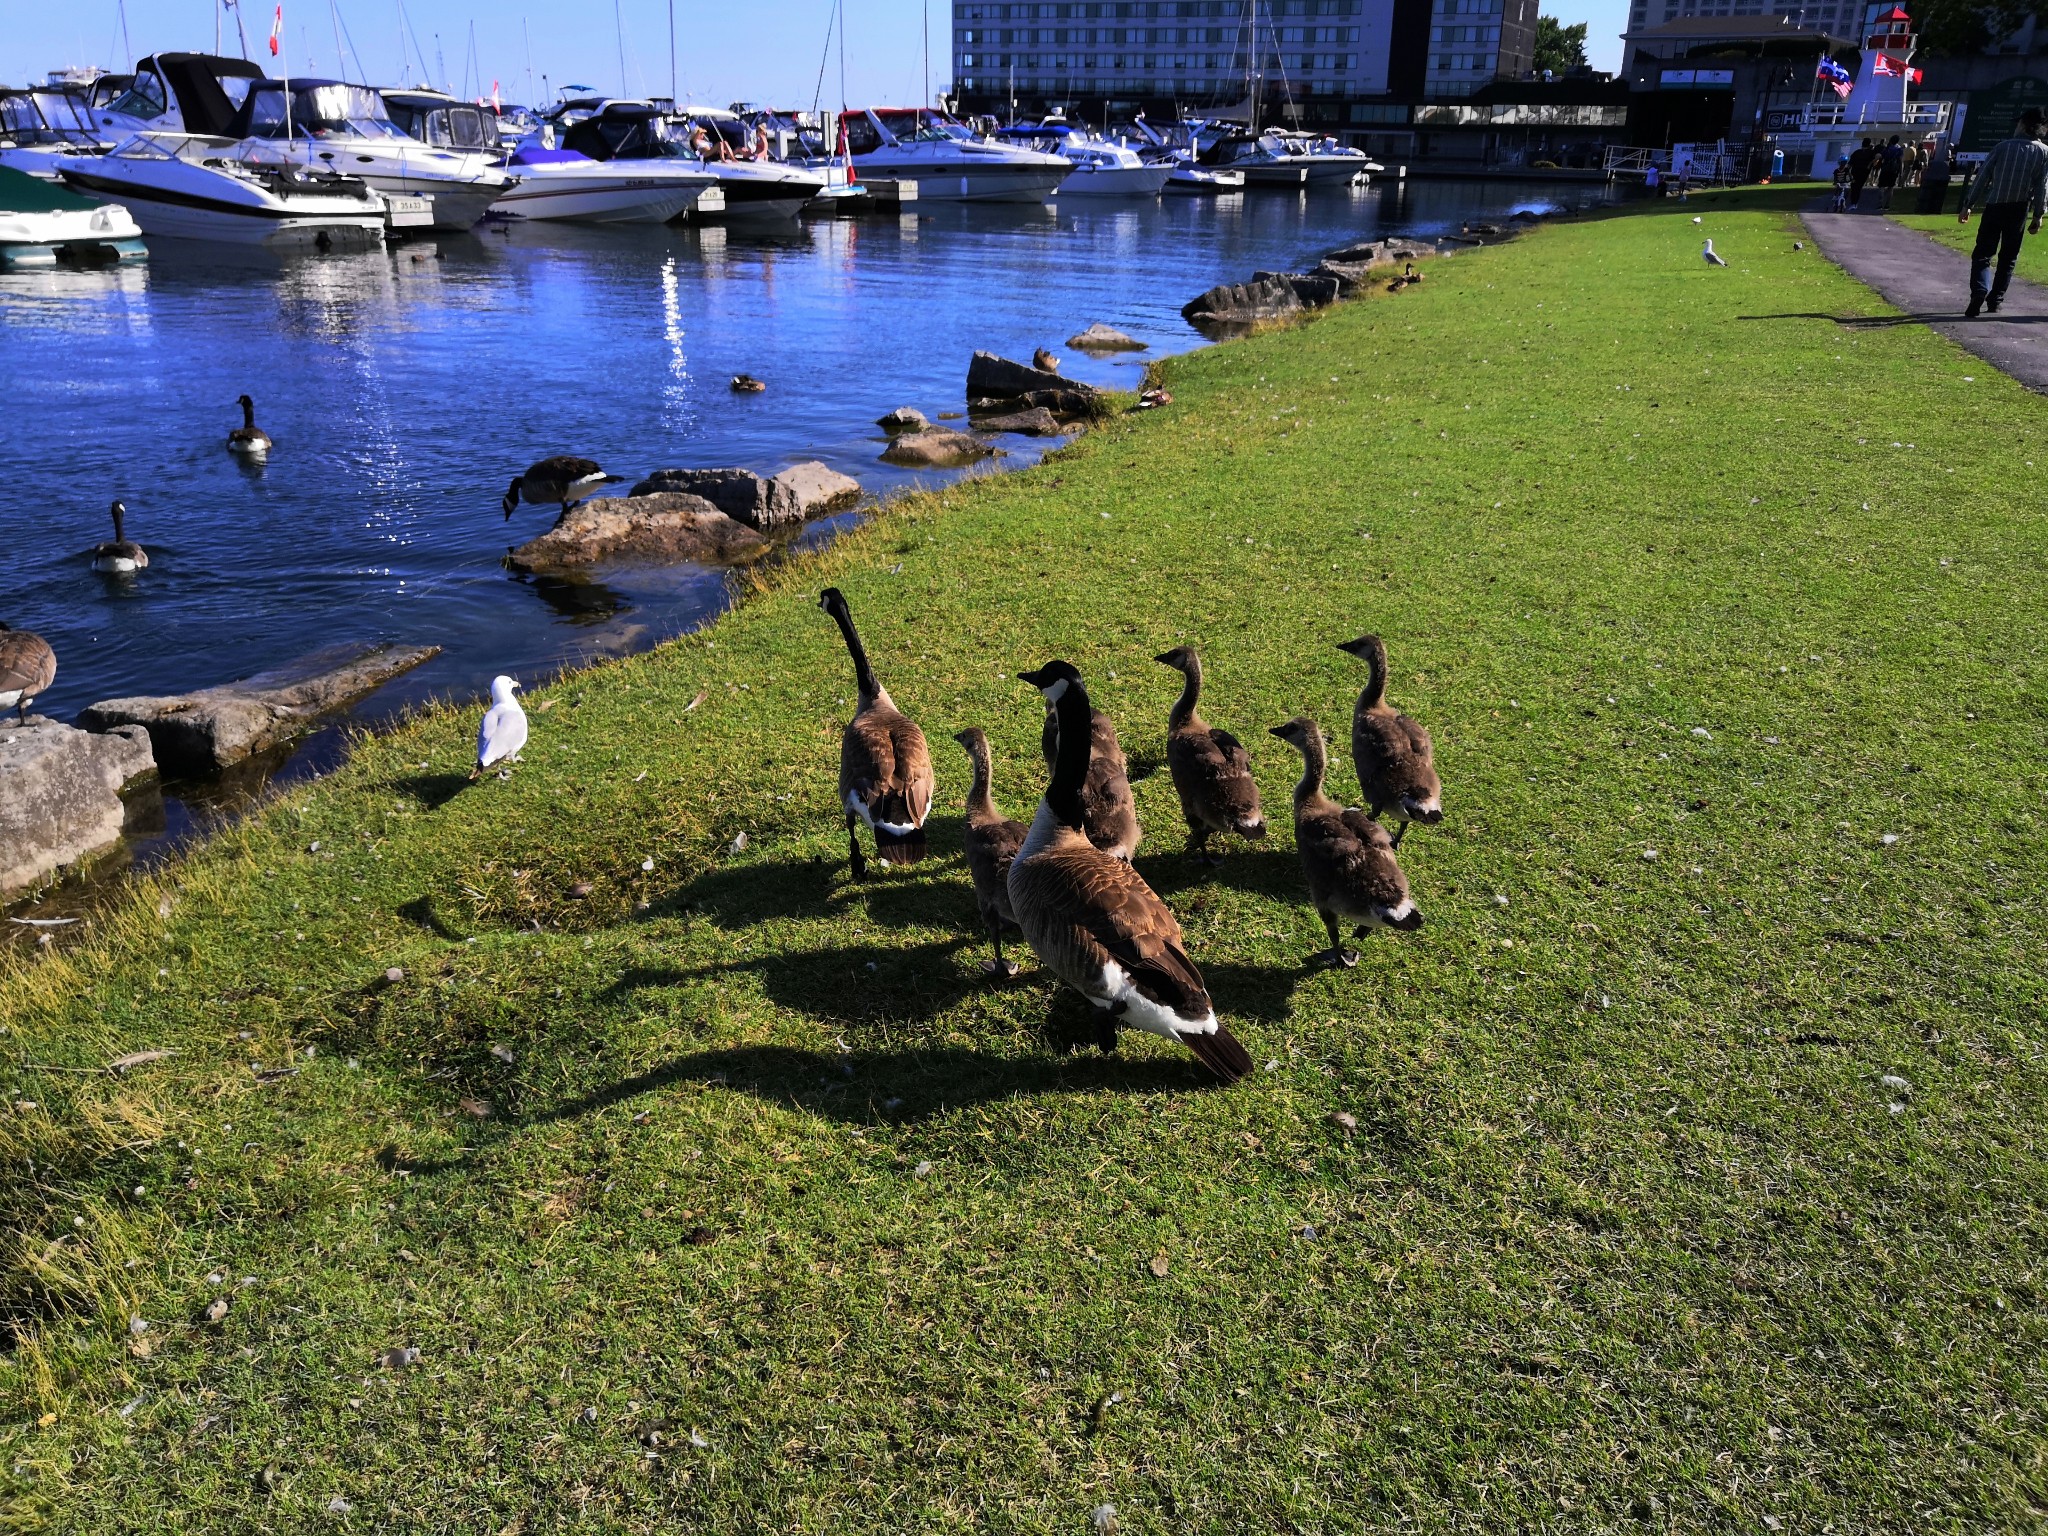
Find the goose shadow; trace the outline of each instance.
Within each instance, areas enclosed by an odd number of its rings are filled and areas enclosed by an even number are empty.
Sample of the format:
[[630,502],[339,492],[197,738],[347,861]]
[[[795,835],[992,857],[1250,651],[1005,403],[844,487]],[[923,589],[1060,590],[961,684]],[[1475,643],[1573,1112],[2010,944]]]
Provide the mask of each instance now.
[[779,950],[703,966],[664,968],[638,967],[625,970],[606,990],[606,997],[619,1000],[633,993],[755,976],[772,1003],[837,1028],[927,1022],[973,996],[1024,983],[1022,977],[1005,982],[994,981],[978,972],[978,936],[967,933],[918,945],[853,944],[803,951]]
[[666,917],[694,911],[735,932],[769,919],[832,919],[858,909],[870,920],[890,928],[974,926],[974,902],[963,862],[962,817],[934,817],[927,822],[929,852],[916,866],[884,866],[870,857],[870,874],[863,880],[852,879],[844,856],[731,864],[707,871],[654,901],[642,917]]
[[428,773],[406,775],[389,781],[386,787],[393,792],[406,797],[425,810],[438,810],[449,803],[467,787],[470,781],[467,775],[455,773]]
[[1238,839],[1213,839],[1209,847],[1222,850],[1220,862],[1209,866],[1190,858],[1180,849],[1140,852],[1136,866],[1154,890],[1164,898],[1218,884],[1285,903],[1304,901],[1307,893],[1295,851],[1271,847],[1270,842],[1249,844]]

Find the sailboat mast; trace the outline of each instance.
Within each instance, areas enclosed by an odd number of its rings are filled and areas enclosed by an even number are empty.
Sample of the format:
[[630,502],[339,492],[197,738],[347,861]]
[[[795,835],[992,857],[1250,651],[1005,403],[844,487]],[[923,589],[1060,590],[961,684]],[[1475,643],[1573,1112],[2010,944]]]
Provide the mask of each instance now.
[[669,0],[668,9],[671,73],[671,85],[670,102],[672,107],[679,105],[679,97],[677,87],[677,57],[674,0]]

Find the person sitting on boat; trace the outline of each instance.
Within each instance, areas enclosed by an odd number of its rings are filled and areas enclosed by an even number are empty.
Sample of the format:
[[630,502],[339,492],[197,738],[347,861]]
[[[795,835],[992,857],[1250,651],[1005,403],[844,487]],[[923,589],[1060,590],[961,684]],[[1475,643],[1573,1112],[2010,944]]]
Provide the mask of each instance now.
[[689,142],[691,152],[702,161],[708,161],[713,155],[712,138],[706,126],[701,122],[694,125]]
[[756,123],[749,158],[755,161],[765,162],[772,159],[769,135],[765,123]]

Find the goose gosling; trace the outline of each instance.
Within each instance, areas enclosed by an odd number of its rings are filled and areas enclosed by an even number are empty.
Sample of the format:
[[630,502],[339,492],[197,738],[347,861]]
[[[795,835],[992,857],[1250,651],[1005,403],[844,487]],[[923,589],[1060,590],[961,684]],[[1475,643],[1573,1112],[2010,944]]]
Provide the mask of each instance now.
[[1180,1043],[1225,1083],[1237,1082],[1253,1070],[1249,1054],[1217,1017],[1202,976],[1185,952],[1183,933],[1174,915],[1131,865],[1092,845],[1084,830],[1083,789],[1089,774],[1092,711],[1080,675],[1069,663],[1056,660],[1019,678],[1040,689],[1060,718],[1057,755],[1049,785],[1007,879],[1012,908],[1027,940],[1045,967],[1102,1011],[1097,1040],[1104,1051],[1113,1051],[1120,1022]]
[[149,557],[143,548],[125,538],[124,528],[125,506],[119,499],[112,501],[110,512],[114,531],[114,540],[94,546],[91,558],[91,570],[105,574],[131,574],[148,566]]
[[1384,703],[1388,671],[1386,647],[1379,635],[1369,635],[1338,645],[1339,649],[1367,662],[1370,669],[1369,681],[1355,703],[1352,730],[1353,757],[1364,799],[1374,820],[1390,814],[1401,822],[1393,837],[1393,846],[1399,847],[1410,822],[1437,825],[1442,819],[1440,780],[1433,764],[1433,749],[1429,732],[1421,724]]
[[528,719],[513,694],[522,686],[510,676],[500,675],[493,679],[490,706],[483,717],[479,732],[476,764],[468,778],[473,782],[494,766],[513,763],[528,740]]
[[[1128,862],[1142,838],[1126,763],[1113,722],[1102,711],[1094,710],[1090,722],[1091,753],[1082,798],[1084,825],[1089,841],[1099,849]],[[1049,770],[1056,762],[1061,718],[1056,710],[1048,707],[1041,735],[1041,748]]]
[[957,732],[954,738],[966,751],[972,765],[973,781],[966,801],[965,850],[979,911],[993,943],[994,959],[982,963],[983,972],[1008,977],[1018,974],[1018,965],[1003,958],[1001,946],[1004,929],[1018,926],[1008,892],[1009,869],[1028,832],[1022,823],[1003,817],[992,801],[990,750],[985,733],[976,726]]
[[843,731],[838,799],[845,812],[853,878],[865,878],[866,863],[855,827],[865,823],[874,837],[877,859],[886,864],[912,865],[923,858],[928,848],[924,824],[931,806],[935,778],[927,744],[919,727],[900,711],[875,676],[854,627],[845,598],[836,587],[823,591],[819,604],[838,624],[855,668],[858,695],[856,712]]
[[1033,366],[1041,371],[1057,373],[1061,365],[1061,359],[1042,346],[1034,350]]
[[1184,688],[1170,712],[1166,745],[1167,764],[1189,828],[1186,855],[1206,863],[1220,862],[1217,856],[1206,851],[1207,840],[1213,833],[1232,833],[1248,839],[1263,839],[1267,829],[1257,785],[1250,771],[1248,752],[1231,733],[1211,727],[1196,714],[1203,678],[1201,658],[1194,649],[1182,645],[1159,655],[1153,659],[1184,674]]
[[11,707],[16,711],[18,723],[25,726],[29,704],[53,684],[58,669],[54,649],[36,633],[13,629],[0,621],[0,712]]
[[229,432],[226,444],[229,451],[253,462],[264,462],[273,444],[270,436],[255,425],[252,397],[243,393],[237,401],[243,412],[243,425]]
[[1423,924],[1385,828],[1358,810],[1341,807],[1323,792],[1328,753],[1324,736],[1314,720],[1299,716],[1270,732],[1293,745],[1303,756],[1303,773],[1293,796],[1297,848],[1314,905],[1330,939],[1330,949],[1317,958],[1328,964],[1349,968],[1357,965],[1358,955],[1343,944],[1339,928],[1348,923],[1361,938],[1378,926],[1413,932]]

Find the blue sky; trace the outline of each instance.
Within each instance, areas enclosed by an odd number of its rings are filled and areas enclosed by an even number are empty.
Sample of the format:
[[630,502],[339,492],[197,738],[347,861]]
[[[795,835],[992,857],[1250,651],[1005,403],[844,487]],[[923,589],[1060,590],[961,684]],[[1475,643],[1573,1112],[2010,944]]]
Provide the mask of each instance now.
[[[466,67],[472,23],[484,91],[495,77],[508,100],[539,98],[539,76],[618,94],[621,82],[619,32],[624,33],[627,94],[666,93],[669,85],[669,11],[666,0],[572,0],[552,5],[479,5],[473,0],[402,0],[409,29],[401,43],[401,0],[285,0],[287,57],[294,71],[360,76],[383,85],[420,81],[420,54],[427,59],[425,77],[460,90],[477,79],[477,68]],[[676,0],[677,79],[684,96],[716,105],[739,99],[808,107],[816,94],[832,0]],[[65,64],[121,65],[148,51],[214,46],[214,0],[78,0],[62,7],[43,0],[0,0],[0,82],[21,85]],[[847,95],[856,101],[908,103],[922,99],[924,0],[848,0]],[[1589,51],[1595,67],[1618,68],[1623,0],[1558,0],[1544,9],[1567,21],[1589,20]],[[949,0],[930,0],[934,88],[946,84]],[[240,0],[252,55],[263,52],[276,0]],[[838,101],[836,51],[826,77],[826,102]],[[227,53],[238,52],[231,11],[223,22]],[[336,31],[342,31],[348,67],[337,70]],[[527,89],[528,38],[535,85]]]

